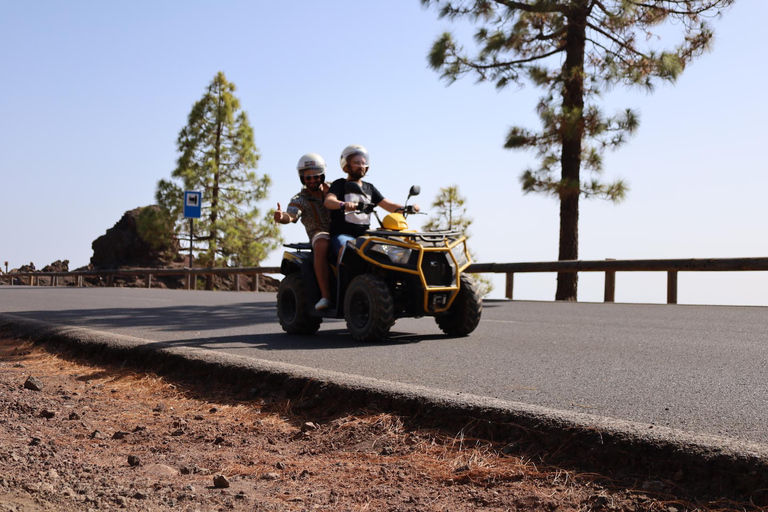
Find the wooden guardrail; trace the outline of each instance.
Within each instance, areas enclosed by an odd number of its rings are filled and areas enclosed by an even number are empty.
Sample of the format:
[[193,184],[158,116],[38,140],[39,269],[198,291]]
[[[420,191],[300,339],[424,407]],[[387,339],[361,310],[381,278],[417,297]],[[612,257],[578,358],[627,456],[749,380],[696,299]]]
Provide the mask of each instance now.
[[[677,304],[678,272],[757,271],[768,271],[768,257],[749,258],[679,259],[638,260],[577,260],[542,262],[510,263],[474,263],[466,270],[471,273],[506,273],[505,298],[513,299],[514,274],[523,273],[605,272],[604,302],[614,302],[615,294],[615,272],[667,272],[667,304]],[[153,276],[183,275],[186,279],[188,289],[195,287],[196,280],[192,276],[223,275],[252,275],[251,291],[258,291],[259,276],[264,273],[275,274],[280,273],[280,267],[235,267],[237,268],[152,269],[99,270],[70,272],[32,272],[0,274],[0,280],[27,278],[30,285],[41,285],[40,278],[49,278],[49,286],[58,286],[58,278],[75,278],[77,287],[83,286],[83,278],[98,276],[105,279],[107,286],[112,286],[115,276],[146,276],[146,287],[151,288]],[[240,278],[235,277],[232,290],[240,290]]]
[[678,272],[757,271],[768,271],[768,258],[762,257],[749,258],[682,259],[644,260],[599,260],[591,261],[579,260],[521,263],[477,263],[470,265],[467,271],[471,273],[506,273],[505,298],[513,299],[514,273],[549,272],[564,273],[583,272],[605,272],[605,283],[604,302],[614,302],[615,292],[615,272],[647,271],[658,271],[667,272],[667,304],[677,304]]
[[67,272],[23,272],[0,274],[0,280],[9,280],[9,285],[15,279],[28,280],[27,285],[36,286],[44,285],[40,278],[48,278],[48,286],[59,286],[59,279],[74,278],[76,287],[83,287],[85,277],[100,277],[104,279],[107,286],[112,286],[116,276],[145,276],[145,286],[151,289],[153,282],[153,277],[183,275],[186,281],[186,289],[196,289],[196,277],[212,275],[234,275],[233,290],[240,291],[240,275],[252,275],[251,291],[259,291],[259,276],[266,273],[273,274],[280,273],[280,267],[237,267],[235,268],[183,268],[179,269],[161,268],[126,269],[79,271]]

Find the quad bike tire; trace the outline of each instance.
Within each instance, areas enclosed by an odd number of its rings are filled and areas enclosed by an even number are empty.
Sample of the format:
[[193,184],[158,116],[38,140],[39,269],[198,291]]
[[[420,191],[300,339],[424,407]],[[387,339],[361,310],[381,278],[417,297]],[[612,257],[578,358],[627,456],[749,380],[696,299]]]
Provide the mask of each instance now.
[[299,272],[286,276],[280,283],[277,296],[277,305],[279,322],[284,331],[290,334],[310,335],[316,332],[322,322],[322,318],[311,316],[307,303],[305,286]]
[[355,277],[351,282],[346,291],[344,305],[345,318],[348,330],[356,341],[366,343],[377,342],[386,338],[395,320],[394,303],[390,289],[382,279],[376,276],[368,274],[364,274]]
[[462,274],[460,278],[460,288],[456,298],[447,312],[436,315],[435,318],[437,324],[444,333],[450,336],[466,336],[473,332],[479,323],[482,312],[482,298],[480,295],[478,287],[475,281],[470,275]]

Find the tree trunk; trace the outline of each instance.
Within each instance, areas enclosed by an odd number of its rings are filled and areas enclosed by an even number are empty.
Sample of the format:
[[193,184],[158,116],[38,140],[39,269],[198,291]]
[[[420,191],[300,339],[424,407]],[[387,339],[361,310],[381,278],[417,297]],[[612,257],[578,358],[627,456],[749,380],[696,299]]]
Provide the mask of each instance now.
[[[583,115],[584,101],[584,80],[583,71],[586,37],[586,22],[589,11],[588,0],[575,0],[569,13],[566,40],[566,58],[563,66],[562,117],[561,127],[562,145],[561,161],[562,175],[559,195],[561,204],[560,213],[559,260],[578,260],[578,230],[580,183],[580,170],[584,121]],[[578,278],[577,273],[559,273],[555,300],[576,301]]]
[[[218,242],[218,231],[217,227],[220,180],[220,169],[223,120],[226,114],[222,112],[223,108],[222,101],[220,95],[217,111],[217,117],[218,117],[214,150],[214,163],[215,167],[213,175],[214,179],[212,192],[211,213],[210,217],[211,233],[210,231],[211,238],[209,242],[210,266],[214,268]],[[213,290],[213,275],[207,275],[205,290]]]

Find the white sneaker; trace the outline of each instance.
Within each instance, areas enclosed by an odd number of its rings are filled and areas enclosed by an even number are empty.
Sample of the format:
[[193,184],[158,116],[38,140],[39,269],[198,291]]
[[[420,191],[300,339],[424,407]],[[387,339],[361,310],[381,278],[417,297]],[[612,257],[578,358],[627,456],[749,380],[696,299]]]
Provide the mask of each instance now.
[[329,299],[323,298],[315,305],[315,310],[323,310],[327,309],[331,306],[331,302]]

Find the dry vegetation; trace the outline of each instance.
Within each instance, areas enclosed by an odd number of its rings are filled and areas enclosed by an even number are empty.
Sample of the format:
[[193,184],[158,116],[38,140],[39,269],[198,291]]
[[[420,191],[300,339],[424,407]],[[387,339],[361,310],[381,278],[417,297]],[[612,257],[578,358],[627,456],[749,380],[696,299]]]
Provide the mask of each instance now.
[[[97,510],[152,510],[439,511],[456,510],[515,511],[630,511],[745,510],[746,506],[724,503],[692,504],[652,492],[659,482],[638,480],[636,491],[618,488],[597,475],[576,474],[505,454],[504,447],[473,439],[456,438],[439,432],[406,428],[399,417],[369,410],[334,418],[304,418],[292,414],[290,401],[253,398],[240,400],[230,388],[207,389],[109,365],[95,366],[54,355],[31,343],[7,340],[0,342],[0,511]],[[29,376],[43,383],[40,392],[25,387]]]

